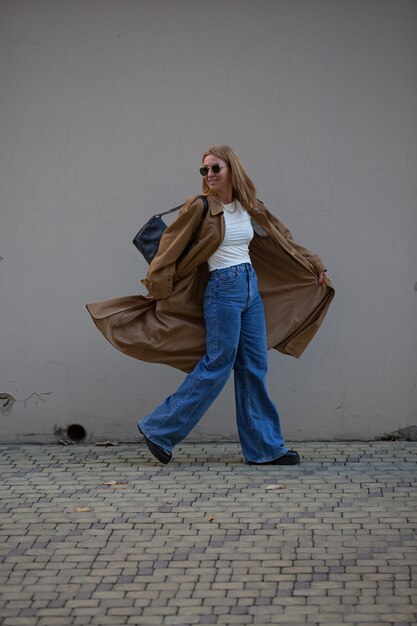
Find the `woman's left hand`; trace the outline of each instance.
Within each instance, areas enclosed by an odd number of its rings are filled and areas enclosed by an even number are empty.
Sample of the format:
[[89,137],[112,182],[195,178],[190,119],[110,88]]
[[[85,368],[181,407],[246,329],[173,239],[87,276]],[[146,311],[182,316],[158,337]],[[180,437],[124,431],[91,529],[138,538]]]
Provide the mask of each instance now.
[[321,272],[320,272],[318,280],[319,284],[320,285],[324,285],[324,279],[326,272],[326,270],[325,270]]

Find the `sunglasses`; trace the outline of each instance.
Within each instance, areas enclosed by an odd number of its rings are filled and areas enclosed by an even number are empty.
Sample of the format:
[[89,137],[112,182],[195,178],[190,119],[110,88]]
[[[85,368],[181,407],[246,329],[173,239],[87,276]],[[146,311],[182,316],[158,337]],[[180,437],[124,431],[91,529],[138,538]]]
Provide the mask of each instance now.
[[216,163],[211,166],[202,166],[199,170],[200,174],[204,177],[207,176],[210,170],[211,169],[213,173],[217,174],[223,169],[228,166],[221,166],[220,164]]

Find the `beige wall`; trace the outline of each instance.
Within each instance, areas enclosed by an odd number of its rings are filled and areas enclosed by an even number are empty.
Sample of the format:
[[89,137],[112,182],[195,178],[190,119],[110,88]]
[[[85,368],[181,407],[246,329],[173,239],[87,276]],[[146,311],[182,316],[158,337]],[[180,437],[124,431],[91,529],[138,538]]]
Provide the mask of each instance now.
[[[16,399],[1,402],[1,441],[54,441],[54,432],[75,423],[83,425],[91,442],[103,438],[137,441],[136,421],[178,386],[183,374],[166,367],[141,363],[116,352],[97,331],[83,306],[86,302],[143,291],[138,282],[147,268],[130,241],[148,215],[175,205],[201,188],[197,168],[203,149],[212,143],[228,143],[236,149],[255,181],[260,197],[291,229],[296,239],[322,256],[338,291],[325,324],[300,361],[270,352],[269,388],[281,412],[285,434],[291,439],[369,438],[416,422],[416,278],[416,146],[416,2],[401,0],[165,0],[31,0],[3,0],[0,4],[0,257],[0,391]],[[235,439],[233,392],[231,383],[192,435],[194,439]]]

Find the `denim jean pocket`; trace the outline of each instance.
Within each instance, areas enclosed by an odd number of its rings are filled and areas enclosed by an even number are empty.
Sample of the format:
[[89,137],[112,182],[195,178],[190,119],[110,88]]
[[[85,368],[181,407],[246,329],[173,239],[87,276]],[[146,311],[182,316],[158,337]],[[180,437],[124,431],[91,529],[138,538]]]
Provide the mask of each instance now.
[[220,270],[219,271],[217,279],[219,282],[219,284],[230,283],[236,281],[239,275],[239,270],[235,267],[231,268],[227,268]]

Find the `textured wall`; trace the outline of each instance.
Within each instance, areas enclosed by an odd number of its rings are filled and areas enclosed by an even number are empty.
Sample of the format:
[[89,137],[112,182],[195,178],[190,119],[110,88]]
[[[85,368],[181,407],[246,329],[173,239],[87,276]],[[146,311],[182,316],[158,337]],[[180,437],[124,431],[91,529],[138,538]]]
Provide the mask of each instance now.
[[[54,432],[76,422],[84,426],[88,439],[137,440],[136,420],[178,386],[183,374],[166,367],[141,363],[116,352],[98,333],[83,305],[87,302],[140,292],[146,267],[130,240],[150,214],[177,204],[201,188],[197,170],[203,149],[214,142],[230,143],[240,155],[256,183],[260,197],[291,229],[296,239],[323,257],[338,291],[324,325],[300,361],[270,352],[269,386],[289,438],[368,438],[416,422],[416,279],[416,128],[417,4],[410,0],[203,0],[2,0],[0,51],[0,295],[1,338],[0,391],[13,397],[0,400],[2,441],[52,441]],[[196,439],[236,438],[233,392],[231,383],[192,435]]]

